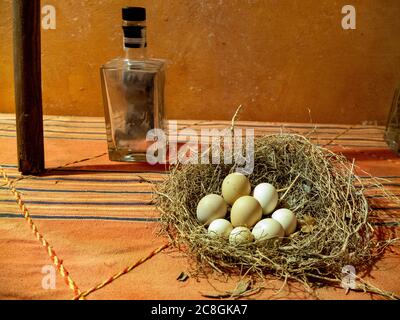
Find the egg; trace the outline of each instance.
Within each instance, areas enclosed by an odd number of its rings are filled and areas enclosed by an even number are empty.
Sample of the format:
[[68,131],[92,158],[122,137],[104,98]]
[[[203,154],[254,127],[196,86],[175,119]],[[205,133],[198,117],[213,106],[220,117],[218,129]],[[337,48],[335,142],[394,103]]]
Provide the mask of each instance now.
[[222,186],[222,195],[225,200],[228,204],[233,205],[236,200],[242,196],[250,195],[251,189],[251,185],[248,179],[245,175],[236,172],[231,174],[227,175],[223,181]]
[[228,220],[224,219],[217,219],[213,221],[209,224],[208,230],[208,234],[213,238],[218,237],[222,237],[228,239],[230,234],[233,229],[232,225]]
[[278,201],[278,195],[277,191],[273,185],[268,183],[262,183],[257,185],[254,189],[253,194],[254,198],[255,198],[259,201],[263,211],[263,214],[269,214],[273,212],[277,205]]
[[215,194],[210,194],[203,197],[198,203],[196,212],[197,218],[201,223],[206,225],[210,224],[214,220],[220,218],[224,218],[227,212],[227,204],[223,198],[219,195]]
[[271,218],[265,218],[267,219],[260,220],[254,227],[252,231],[253,236],[257,240],[266,240],[275,238],[279,238],[283,237],[285,232],[283,228],[279,222]]
[[234,227],[243,226],[250,228],[256,224],[262,217],[262,209],[260,204],[254,197],[250,196],[243,196],[236,200],[231,209],[231,222]]
[[233,245],[237,245],[249,243],[253,241],[254,237],[249,229],[245,227],[235,227],[231,232],[229,236],[229,243]]
[[297,223],[297,219],[295,215],[291,210],[284,208],[276,211],[272,214],[272,218],[280,223],[285,231],[285,235],[287,236],[293,233],[296,229]]

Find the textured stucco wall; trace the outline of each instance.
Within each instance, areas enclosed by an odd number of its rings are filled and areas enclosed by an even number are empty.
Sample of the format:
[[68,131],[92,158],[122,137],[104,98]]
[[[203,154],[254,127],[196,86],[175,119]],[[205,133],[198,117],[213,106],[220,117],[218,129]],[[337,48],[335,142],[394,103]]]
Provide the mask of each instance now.
[[[167,117],[172,118],[213,119],[230,119],[238,104],[243,104],[246,108],[240,119],[252,120],[308,122],[310,109],[313,122],[354,123],[372,121],[385,122],[395,86],[400,78],[400,0],[394,0],[230,0],[190,0],[108,1],[48,0],[41,3],[55,5],[57,12],[57,29],[42,31],[42,61],[44,110],[46,114],[87,115],[103,115],[98,68],[103,63],[121,53],[120,7],[128,5],[145,5],[148,10],[148,38],[150,56],[168,59],[166,94]],[[14,111],[12,63],[12,35],[11,0],[0,0],[0,112]],[[343,30],[341,26],[341,8],[348,3],[357,8],[357,30]]]

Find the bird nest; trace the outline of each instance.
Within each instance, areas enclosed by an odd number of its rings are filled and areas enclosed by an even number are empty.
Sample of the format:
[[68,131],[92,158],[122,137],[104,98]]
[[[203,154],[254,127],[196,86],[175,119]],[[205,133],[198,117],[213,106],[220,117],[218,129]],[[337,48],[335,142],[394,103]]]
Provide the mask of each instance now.
[[368,221],[370,209],[364,193],[363,182],[354,174],[354,165],[348,162],[346,158],[327,149],[314,144],[304,137],[296,134],[280,134],[266,136],[256,139],[254,147],[254,171],[248,176],[253,189],[258,183],[267,182],[278,188],[280,199],[277,208],[287,208],[293,211],[297,217],[298,225],[296,232],[280,241],[257,241],[247,244],[236,246],[223,239],[209,237],[206,229],[196,218],[196,208],[200,199],[210,193],[221,194],[222,181],[228,174],[234,172],[237,166],[233,164],[197,164],[177,165],[163,182],[156,188],[156,202],[161,214],[161,233],[168,236],[172,244],[182,250],[196,261],[197,270],[214,269],[224,273],[241,272],[255,272],[263,275],[272,274],[280,278],[307,281],[311,279],[320,281],[327,280],[337,281],[343,277],[342,268],[351,264],[358,272],[366,269],[373,260],[374,251],[373,230]]

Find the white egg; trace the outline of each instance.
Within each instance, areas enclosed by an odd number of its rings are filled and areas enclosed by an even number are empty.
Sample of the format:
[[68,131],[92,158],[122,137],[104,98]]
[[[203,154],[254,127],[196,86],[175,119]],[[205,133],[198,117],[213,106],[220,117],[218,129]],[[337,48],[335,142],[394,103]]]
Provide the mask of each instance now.
[[263,210],[263,214],[268,214],[272,213],[276,206],[278,202],[278,195],[277,191],[274,186],[268,183],[262,183],[260,184],[259,184],[254,188],[253,195],[259,202]]
[[285,235],[287,236],[293,233],[296,229],[297,223],[297,219],[295,215],[291,210],[283,208],[276,211],[272,214],[272,218],[280,223],[285,231]]
[[233,229],[232,225],[228,220],[224,219],[217,219],[213,221],[212,221],[208,228],[208,233],[212,238],[217,237],[222,237],[228,239],[230,234]]
[[254,227],[252,231],[253,236],[257,240],[266,240],[274,238],[280,238],[284,236],[284,230],[280,223],[279,222],[275,220],[270,218],[265,218],[267,219],[260,220]]
[[249,229],[245,227],[235,227],[231,232],[229,236],[229,243],[233,245],[237,245],[249,243],[253,241],[254,237]]
[[210,224],[214,220],[220,218],[224,218],[227,212],[227,204],[223,198],[219,195],[215,194],[210,194],[203,197],[199,202],[197,206],[196,214],[198,219],[201,223],[206,225]]

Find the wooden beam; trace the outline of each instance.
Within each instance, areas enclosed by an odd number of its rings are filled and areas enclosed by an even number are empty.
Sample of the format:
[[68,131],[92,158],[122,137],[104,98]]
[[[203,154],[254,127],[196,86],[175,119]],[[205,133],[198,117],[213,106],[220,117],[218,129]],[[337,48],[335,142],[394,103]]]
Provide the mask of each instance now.
[[18,162],[19,170],[24,174],[38,175],[44,171],[44,152],[43,129],[42,95],[41,82],[41,59],[40,12],[41,8],[40,4],[40,0],[13,0],[14,51],[14,72],[16,115],[17,142]]

